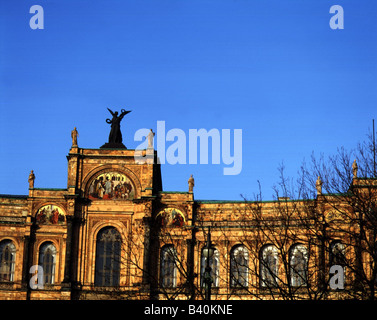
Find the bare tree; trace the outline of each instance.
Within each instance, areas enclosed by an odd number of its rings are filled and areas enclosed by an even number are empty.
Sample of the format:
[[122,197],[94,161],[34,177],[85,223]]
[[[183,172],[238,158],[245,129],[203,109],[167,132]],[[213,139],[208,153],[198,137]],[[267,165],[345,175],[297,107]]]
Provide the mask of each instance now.
[[[301,166],[297,180],[289,179],[285,176],[283,164],[279,169],[280,173],[279,181],[274,188],[275,194],[273,202],[263,201],[261,191],[253,200],[245,199],[244,214],[236,221],[231,222],[237,230],[237,241],[248,249],[248,276],[250,280],[246,283],[240,283],[243,290],[230,290],[230,295],[242,297],[246,295],[260,299],[374,299],[377,279],[377,225],[376,192],[377,184],[374,159],[374,142],[369,135],[367,140],[359,144],[355,150],[348,151],[341,147],[335,155],[326,158],[322,155],[318,158],[312,155],[310,167],[305,163]],[[330,272],[333,265],[341,267],[344,285],[330,287],[330,281],[334,275]],[[222,238],[230,240],[235,231],[228,232],[227,228],[223,227]],[[226,284],[231,288],[231,279],[224,279]]]
[[[126,265],[126,279],[132,279],[135,288],[129,288],[126,298],[155,299],[205,299],[204,274],[207,263],[211,267],[212,299],[311,299],[374,299],[377,278],[377,187],[374,140],[371,135],[350,152],[341,147],[334,156],[312,155],[310,163],[302,163],[296,179],[286,177],[284,164],[279,167],[279,179],[274,189],[273,201],[264,201],[261,190],[251,199],[244,198],[229,209],[225,203],[222,208],[230,213],[211,214],[202,207],[195,209],[192,224],[178,227],[161,225],[155,218],[147,218],[137,223],[139,229],[127,236],[127,243],[122,248],[122,264]],[[203,253],[208,233],[211,232],[214,254],[208,259]],[[339,287],[331,285],[335,274],[331,272],[333,265],[344,276],[338,275]]]
[[317,207],[316,214],[323,226],[324,240],[327,246],[327,257],[329,258],[334,255],[332,243],[336,241],[342,244],[344,257],[342,264],[344,268],[346,285],[345,294],[348,298],[375,299],[377,268],[377,249],[376,245],[377,219],[377,212],[376,207],[377,195],[376,190],[377,184],[374,159],[375,153],[373,135],[369,134],[366,140],[358,145],[355,149],[350,151],[340,148],[336,154],[326,159],[322,156],[317,158],[313,155],[310,169],[303,167],[301,176],[309,185],[313,185],[313,181],[316,176],[320,176],[323,183],[322,193],[317,198]]

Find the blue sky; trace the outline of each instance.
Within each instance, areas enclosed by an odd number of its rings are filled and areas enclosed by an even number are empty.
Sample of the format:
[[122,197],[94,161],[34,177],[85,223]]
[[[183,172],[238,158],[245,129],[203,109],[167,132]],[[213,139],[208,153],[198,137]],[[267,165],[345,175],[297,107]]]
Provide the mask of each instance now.
[[[125,145],[132,150],[140,143],[133,140],[134,134],[140,128],[157,128],[157,121],[165,121],[166,130],[179,128],[188,134],[189,129],[243,129],[242,173],[232,176],[223,175],[224,164],[173,165],[162,165],[163,189],[169,191],[187,191],[189,174],[195,175],[195,199],[241,200],[240,193],[250,197],[258,191],[257,179],[261,181],[264,200],[272,199],[272,187],[279,179],[277,168],[284,161],[288,175],[294,176],[304,158],[309,159],[312,152],[330,154],[341,146],[352,148],[364,138],[377,116],[377,26],[377,2],[372,0],[335,1],[319,0],[306,1],[207,0],[111,0],[104,1],[64,0],[1,0],[0,5],[0,170],[3,182],[0,194],[28,194],[28,173],[33,169],[36,176],[35,187],[65,188],[67,183],[67,156],[71,143],[70,131],[76,126],[79,133],[79,147],[98,148],[108,140],[109,126],[104,120],[110,116],[106,108],[133,110],[122,121],[122,132]],[[29,8],[36,3],[44,8],[44,30],[31,30]],[[340,4],[344,10],[344,30],[332,30],[329,25],[331,5]]]

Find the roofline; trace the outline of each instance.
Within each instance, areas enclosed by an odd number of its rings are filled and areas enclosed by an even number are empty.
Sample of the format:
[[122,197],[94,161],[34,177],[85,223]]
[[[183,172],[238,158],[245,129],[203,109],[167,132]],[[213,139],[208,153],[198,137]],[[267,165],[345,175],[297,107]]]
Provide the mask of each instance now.
[[65,188],[33,188],[30,190],[34,190],[49,191],[66,191],[69,189]]
[[262,201],[254,200],[195,200],[196,203],[210,203],[214,204],[219,203],[217,204],[236,203],[245,203],[249,204],[256,203],[274,203],[293,202],[313,201],[316,199],[286,199],[282,200],[260,200]]
[[28,195],[16,195],[4,194],[0,194],[0,198],[12,198],[23,199],[27,199],[28,197]]

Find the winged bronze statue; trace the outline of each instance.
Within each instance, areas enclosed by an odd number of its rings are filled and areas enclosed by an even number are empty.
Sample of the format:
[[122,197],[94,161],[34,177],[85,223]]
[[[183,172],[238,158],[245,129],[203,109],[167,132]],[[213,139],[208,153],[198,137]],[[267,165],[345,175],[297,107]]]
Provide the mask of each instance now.
[[122,135],[120,127],[120,123],[125,115],[131,112],[131,110],[127,111],[123,109],[121,109],[121,113],[118,117],[118,113],[117,111],[113,112],[111,109],[107,108],[111,114],[112,115],[112,119],[106,119],[107,124],[111,124],[111,128],[109,136],[109,140],[107,144],[116,146],[117,145],[122,145]]

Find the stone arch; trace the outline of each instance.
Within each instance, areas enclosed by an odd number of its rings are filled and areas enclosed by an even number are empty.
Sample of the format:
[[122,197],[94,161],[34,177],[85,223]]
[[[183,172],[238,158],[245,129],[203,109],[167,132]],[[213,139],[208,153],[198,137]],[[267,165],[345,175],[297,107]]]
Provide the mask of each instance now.
[[19,243],[19,239],[15,237],[11,236],[6,236],[8,235],[4,236],[0,238],[0,242],[7,240],[12,242],[15,246],[16,250],[16,252],[20,252],[19,251],[21,248],[21,244]]
[[123,244],[124,243],[126,243],[127,239],[126,237],[127,231],[128,226],[124,225],[125,224],[119,221],[103,221],[101,222],[97,222],[93,227],[90,234],[90,238],[89,239],[93,242],[95,242],[96,237],[97,239],[98,232],[104,228],[108,227],[112,227],[116,229],[118,229],[117,230],[121,236]]
[[49,242],[53,244],[55,247],[58,255],[60,252],[60,242],[58,242],[55,238],[51,237],[48,237],[39,239],[38,240],[35,245],[35,248],[36,252],[39,252],[41,246],[45,243]]

